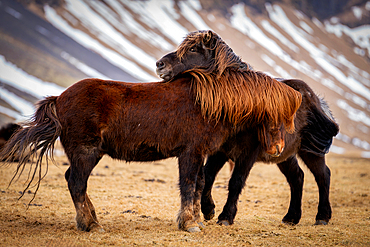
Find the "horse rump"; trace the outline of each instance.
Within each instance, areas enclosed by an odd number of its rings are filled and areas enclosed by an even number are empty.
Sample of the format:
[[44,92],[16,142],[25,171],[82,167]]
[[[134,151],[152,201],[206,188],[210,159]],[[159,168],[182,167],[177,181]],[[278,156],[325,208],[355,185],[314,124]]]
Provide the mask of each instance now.
[[322,99],[320,99],[320,108],[316,107],[311,107],[307,114],[307,123],[302,130],[301,150],[313,153],[319,156],[323,156],[328,153],[333,140],[333,137],[337,135],[339,131],[339,126],[334,120],[325,101]]

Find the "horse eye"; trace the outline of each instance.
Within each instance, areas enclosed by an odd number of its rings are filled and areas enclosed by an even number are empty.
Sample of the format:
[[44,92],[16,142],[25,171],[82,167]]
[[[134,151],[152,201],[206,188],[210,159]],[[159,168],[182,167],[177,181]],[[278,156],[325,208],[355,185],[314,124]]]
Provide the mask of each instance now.
[[190,48],[189,52],[190,51],[191,52],[195,52],[196,51],[195,48]]

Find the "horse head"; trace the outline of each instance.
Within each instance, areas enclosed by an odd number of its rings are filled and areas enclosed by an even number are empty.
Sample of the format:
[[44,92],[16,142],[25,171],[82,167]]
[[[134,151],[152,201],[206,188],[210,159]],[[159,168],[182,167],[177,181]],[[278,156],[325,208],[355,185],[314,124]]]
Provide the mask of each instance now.
[[[169,81],[177,75],[187,70],[188,66],[187,66],[182,62],[177,57],[175,52],[171,52],[164,56],[159,60],[157,61],[156,66],[157,66],[156,71],[157,75],[165,81]],[[200,62],[199,60],[198,63]]]
[[259,139],[264,148],[265,152],[273,157],[277,157],[281,155],[281,154],[284,150],[285,146],[285,143],[286,131],[283,124],[281,124],[277,126],[270,123],[265,123],[258,129],[258,133]]
[[251,68],[248,64],[244,63],[222,39],[219,35],[209,29],[208,31],[197,31],[189,33],[184,40],[179,46],[177,50],[162,57],[156,64],[157,68],[156,71],[159,76],[166,81],[170,80],[177,75],[183,72],[194,70],[201,70],[203,74],[208,74],[212,73],[220,76],[227,67],[244,68]]

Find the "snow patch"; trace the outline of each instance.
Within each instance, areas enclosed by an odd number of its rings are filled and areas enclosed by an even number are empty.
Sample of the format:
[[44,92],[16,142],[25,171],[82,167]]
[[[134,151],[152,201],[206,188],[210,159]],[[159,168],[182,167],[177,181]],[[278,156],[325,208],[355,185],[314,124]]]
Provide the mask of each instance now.
[[324,26],[317,18],[313,17],[312,20],[313,23],[322,30],[325,30],[325,27]]
[[363,19],[362,18],[362,10],[361,8],[357,6],[353,6],[351,9],[355,17],[359,20]]
[[149,69],[153,69],[157,60],[155,59],[133,44],[128,40],[119,32],[115,29],[104,19],[98,14],[89,7],[85,2],[77,0],[66,0],[66,9],[84,25],[91,32],[101,40],[106,43],[111,47],[134,60],[139,64]]
[[261,23],[261,24],[264,29],[275,37],[282,43],[286,46],[293,51],[297,53],[299,52],[299,48],[291,42],[274,27],[270,24],[270,22],[266,20],[262,20]]
[[366,113],[360,110],[354,108],[348,104],[345,100],[339,99],[337,101],[338,108],[339,107],[347,112],[347,115],[350,120],[357,122],[361,122],[368,126],[370,126],[370,117],[366,115]]
[[366,150],[370,150],[370,144],[367,142],[360,139],[356,137],[352,139],[352,143],[353,145]]
[[356,44],[360,47],[364,49],[367,49],[368,53],[368,56],[370,56],[370,25],[363,25],[352,29],[346,26],[339,23],[337,23],[331,24],[330,22],[326,21],[324,22],[327,32],[335,34],[337,37],[341,37],[343,33],[350,37],[354,42]]
[[[370,90],[363,85],[358,81],[351,76],[346,76],[343,72],[330,62],[335,60],[311,43],[310,43],[308,39],[301,35],[300,29],[297,27],[290,21],[281,7],[277,5],[272,5],[266,2],[266,8],[269,14],[271,20],[273,21],[288,34],[293,38],[293,40],[310,53],[311,57],[315,60],[316,63],[330,74],[335,78],[341,83],[355,92],[361,95],[367,99],[370,99]],[[370,32],[368,32],[369,37],[370,36]]]
[[[173,49],[173,45],[168,42],[161,36],[150,30],[145,29],[142,25],[137,22],[129,11],[124,8],[122,4],[117,1],[113,0],[106,0],[105,2],[113,9],[116,11],[114,12],[109,8],[105,6],[103,2],[97,1],[91,1],[90,4],[96,8],[115,28],[125,34],[135,34],[141,39],[167,52]],[[115,16],[114,13],[117,13],[118,16]]]
[[139,15],[142,22],[149,26],[150,28],[160,30],[167,38],[171,40],[176,44],[180,44],[189,31],[181,25],[176,21],[179,17],[174,7],[175,4],[174,1],[165,1],[150,0],[146,1],[124,1],[124,4],[129,8],[135,13]]
[[201,7],[199,1],[191,0],[192,1],[187,0],[189,1],[179,1],[179,5],[181,13],[190,23],[192,23],[195,28],[199,30],[209,30],[211,29],[203,20],[198,14],[195,10],[201,10]]
[[335,139],[337,139],[346,143],[351,143],[351,138],[348,136],[339,132],[337,135],[336,137],[335,135]]
[[346,150],[345,149],[345,148],[340,147],[333,145],[330,147],[330,152],[338,154],[344,154]]
[[83,63],[76,58],[72,56],[68,53],[64,51],[61,53],[61,57],[63,58],[73,65],[82,72],[91,77],[102,79],[112,79],[108,77],[94,69]]
[[307,33],[312,34],[313,34],[313,30],[306,22],[302,21],[299,22],[300,25]]
[[212,14],[208,14],[207,17],[209,21],[214,22],[216,21],[216,19],[214,15]]
[[42,97],[53,95],[57,96],[61,94],[65,89],[65,88],[59,86],[53,83],[43,81],[33,76],[28,74],[13,64],[7,61],[4,56],[0,55],[0,79],[5,83],[11,86],[29,94],[39,99],[44,98]]
[[[147,73],[137,65],[133,62],[127,59],[111,49],[107,48],[91,37],[85,33],[77,29],[72,28],[65,20],[58,15],[54,9],[46,5],[45,4],[44,9],[46,18],[50,23],[70,37],[85,47],[94,51],[99,54],[109,62],[125,71],[134,77],[144,81],[156,81],[157,79]],[[154,69],[155,64],[154,62],[153,69]]]
[[[7,61],[4,56],[0,55],[0,80],[4,83],[13,87],[19,90],[29,94],[39,99],[48,96],[58,96],[66,89],[53,83],[43,81],[25,72],[13,64]],[[0,88],[0,98],[6,102],[19,112],[8,109],[4,107],[0,107],[0,112],[11,117],[16,119],[17,121],[21,121],[25,120],[33,114],[35,109],[33,103],[30,102],[3,88]]]
[[201,4],[199,0],[188,0],[186,1],[188,5],[189,5],[193,8],[198,11],[201,11],[202,9],[202,8]]
[[258,27],[246,14],[244,9],[245,5],[242,3],[234,5],[231,9],[232,15],[230,19],[231,25],[236,29],[245,34],[265,48],[273,54],[283,59],[289,57],[289,56],[277,43],[266,36]]
[[362,152],[361,153],[361,157],[364,158],[370,158],[370,152],[364,151]]
[[[15,115],[17,121],[24,120],[30,117],[31,117],[35,110],[33,104],[27,101],[13,93],[3,88],[0,88],[0,98],[6,102],[19,112],[20,112],[20,115]],[[6,111],[5,110],[4,114],[8,114],[7,115],[12,112]]]
[[17,112],[10,109],[4,107],[0,105],[0,113],[1,113],[10,117],[16,119],[16,121],[21,121],[25,118]]
[[[262,60],[266,62],[269,66],[273,68],[274,70],[280,77],[285,78],[294,78],[291,75],[280,66],[276,64],[276,62],[267,55],[266,54],[262,54],[261,57]],[[275,75],[274,77],[276,77]]]

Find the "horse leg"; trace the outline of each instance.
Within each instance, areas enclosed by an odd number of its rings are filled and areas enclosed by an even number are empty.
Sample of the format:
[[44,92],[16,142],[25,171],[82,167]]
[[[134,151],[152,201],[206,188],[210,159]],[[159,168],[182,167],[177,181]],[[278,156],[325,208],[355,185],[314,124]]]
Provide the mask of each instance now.
[[201,197],[204,186],[204,175],[203,171],[204,167],[202,166],[199,170],[197,178],[196,187],[194,197],[193,207],[194,213],[194,218],[195,222],[197,222],[201,230],[202,229],[204,228],[204,223],[203,225],[200,214],[201,206]]
[[76,211],[76,221],[78,230],[87,231],[96,230],[103,231],[103,229],[97,221],[94,207],[86,193],[87,187],[87,181],[91,172],[96,165],[100,159],[99,151],[95,148],[82,148],[74,151],[75,156],[73,156],[70,160],[71,163],[68,181],[68,186]]
[[[85,200],[87,205],[90,210],[92,216],[95,221],[98,222],[96,212],[94,207],[87,193],[85,193]],[[68,182],[70,174],[70,166],[65,173],[65,178],[67,182]]]
[[185,230],[191,232],[199,232],[200,230],[199,226],[195,220],[194,211],[194,202],[196,186],[199,171],[203,164],[203,159],[201,155],[195,155],[189,152],[181,155],[178,157],[179,169],[179,182],[180,186],[181,206],[177,219],[179,229]]
[[283,217],[282,222],[286,224],[291,224],[293,225],[298,224],[301,218],[302,210],[301,212],[302,195],[304,178],[304,174],[302,170],[299,166],[296,156],[292,156],[285,161],[277,164],[280,170],[285,176],[290,187],[291,194],[290,205],[287,214]]
[[215,205],[212,196],[212,188],[216,177],[218,173],[224,165],[228,159],[225,153],[221,152],[217,152],[215,155],[209,156],[205,165],[204,170],[205,183],[201,199],[201,210],[206,221],[207,220],[211,220],[215,215]]
[[228,188],[229,192],[226,204],[224,206],[222,213],[219,215],[217,223],[221,225],[229,225],[233,224],[235,216],[237,212],[237,204],[239,197],[240,193],[241,193],[251,169],[256,161],[260,149],[256,148],[255,150],[248,155],[248,153],[244,158],[238,157],[235,161],[235,165],[234,170],[231,177],[229,181],[229,186]]
[[327,224],[331,218],[332,212],[329,199],[330,182],[330,178],[331,174],[330,169],[327,167],[324,156],[318,156],[312,153],[304,152],[299,152],[299,155],[309,169],[313,174],[317,183],[319,191],[319,197],[318,212],[316,216],[316,220],[315,225],[327,225]]

